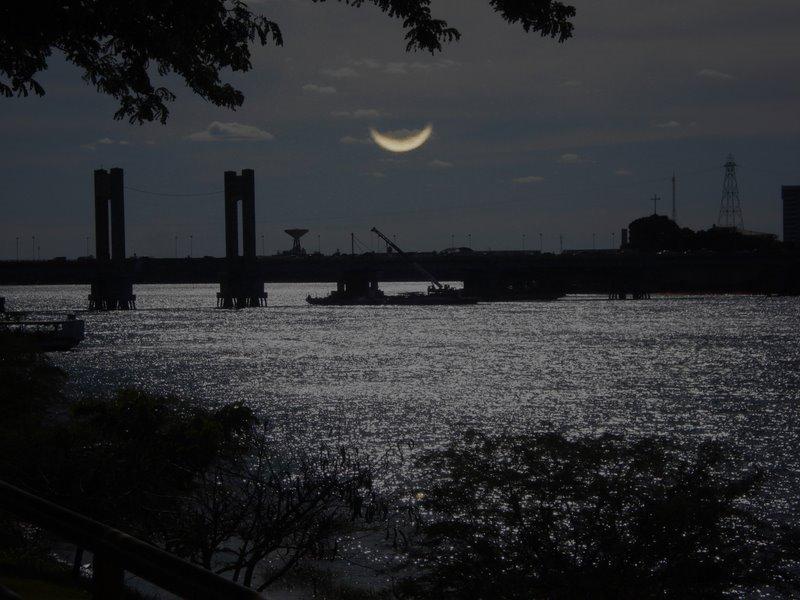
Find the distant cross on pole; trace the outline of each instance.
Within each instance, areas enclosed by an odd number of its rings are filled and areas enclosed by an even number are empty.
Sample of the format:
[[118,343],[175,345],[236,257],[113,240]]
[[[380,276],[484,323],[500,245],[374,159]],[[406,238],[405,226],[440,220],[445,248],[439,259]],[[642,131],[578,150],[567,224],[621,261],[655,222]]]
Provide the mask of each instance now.
[[468,245],[471,249],[472,245],[471,238],[471,234],[468,234],[467,237],[468,241]]
[[454,238],[454,234],[451,234],[451,247],[455,247]]
[[612,232],[611,234],[612,244],[611,242],[612,249],[615,249],[615,232]]
[[657,215],[657,203],[660,199],[661,198],[657,195],[654,195],[652,198],[653,203],[654,207],[654,215]]

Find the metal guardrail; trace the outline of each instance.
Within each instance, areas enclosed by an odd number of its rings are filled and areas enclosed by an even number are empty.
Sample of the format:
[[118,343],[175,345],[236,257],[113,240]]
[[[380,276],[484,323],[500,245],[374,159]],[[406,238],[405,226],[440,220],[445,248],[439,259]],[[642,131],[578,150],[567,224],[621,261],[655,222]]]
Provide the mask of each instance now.
[[95,598],[106,600],[115,600],[124,596],[124,572],[130,572],[179,597],[201,600],[264,600],[260,594],[115,529],[4,482],[0,480],[0,507],[25,520],[40,526],[93,553],[93,593]]

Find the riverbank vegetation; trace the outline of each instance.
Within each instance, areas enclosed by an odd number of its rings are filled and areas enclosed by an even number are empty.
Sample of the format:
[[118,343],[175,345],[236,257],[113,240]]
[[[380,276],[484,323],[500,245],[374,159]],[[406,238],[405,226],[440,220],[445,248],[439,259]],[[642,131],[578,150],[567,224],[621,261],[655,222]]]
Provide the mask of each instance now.
[[[359,448],[325,446],[300,449],[277,444],[268,426],[240,403],[203,408],[181,399],[125,389],[102,397],[67,398],[62,390],[67,377],[43,356],[0,345],[0,477],[258,590],[306,579],[320,583],[315,597],[453,598],[720,598],[763,593],[792,598],[800,592],[798,532],[796,524],[765,519],[755,505],[764,477],[721,445],[708,443],[688,450],[656,439],[631,440],[613,436],[569,438],[555,432],[499,436],[472,431],[407,466],[402,489],[380,489],[375,480],[386,474]],[[1,557],[8,567],[30,560],[52,561],[53,541],[47,533],[4,513]],[[338,577],[323,574],[355,537],[372,545],[385,561],[373,565],[375,586],[355,592],[340,568]],[[75,566],[84,562],[78,549]]]
[[732,595],[769,591],[777,596],[793,597],[799,590],[797,528],[771,523],[757,515],[753,505],[762,475],[743,466],[719,444],[709,442],[689,451],[655,439],[632,441],[612,436],[571,439],[555,434],[489,436],[473,431],[444,450],[423,457],[419,509],[419,535],[408,555],[412,573],[400,587],[403,597],[468,599],[489,598],[720,598]]

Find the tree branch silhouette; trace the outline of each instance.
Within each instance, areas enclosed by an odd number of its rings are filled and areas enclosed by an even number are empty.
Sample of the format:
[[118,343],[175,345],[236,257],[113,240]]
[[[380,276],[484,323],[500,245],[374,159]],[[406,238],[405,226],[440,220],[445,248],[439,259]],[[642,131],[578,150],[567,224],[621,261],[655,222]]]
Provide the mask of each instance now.
[[[6,97],[46,94],[36,76],[46,69],[54,50],[62,53],[67,60],[83,71],[83,79],[102,93],[112,96],[120,103],[114,119],[126,119],[132,124],[156,121],[165,123],[169,115],[168,104],[176,99],[174,91],[153,82],[154,76],[178,75],[193,92],[214,105],[235,110],[244,102],[243,92],[221,79],[221,71],[247,72],[252,69],[250,46],[254,44],[283,46],[283,37],[278,24],[255,12],[243,0],[195,0],[189,4],[168,0],[157,2],[149,0],[65,0],[60,2],[50,1],[35,3],[8,2],[0,4],[0,94]],[[407,51],[441,52],[443,44],[461,39],[459,31],[431,15],[430,0],[336,0],[358,8],[368,1],[390,17],[403,20]],[[572,36],[575,9],[557,0],[489,0],[489,5],[508,22],[562,42]]]

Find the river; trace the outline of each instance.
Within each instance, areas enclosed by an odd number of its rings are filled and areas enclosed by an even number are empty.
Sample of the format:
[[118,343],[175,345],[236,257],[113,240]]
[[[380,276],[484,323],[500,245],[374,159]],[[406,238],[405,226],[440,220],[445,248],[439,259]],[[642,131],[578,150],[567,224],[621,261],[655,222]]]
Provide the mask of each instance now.
[[[244,401],[289,435],[308,441],[335,438],[356,439],[368,448],[384,448],[413,441],[415,448],[436,447],[469,427],[498,431],[555,429],[574,434],[609,432],[664,436],[688,442],[719,438],[743,449],[749,460],[771,473],[769,496],[781,512],[800,510],[800,452],[800,299],[744,296],[656,297],[646,301],[609,301],[601,297],[573,296],[549,303],[506,303],[443,307],[310,307],[304,297],[325,294],[332,284],[269,284],[268,308],[226,312],[214,308],[216,285],[136,285],[137,311],[86,314],[87,339],[74,351],[52,356],[70,374],[70,389],[76,393],[105,392],[123,384],[174,394],[210,405],[233,400]],[[10,310],[84,310],[88,286],[2,287]],[[424,289],[424,284],[387,284],[386,292]]]

